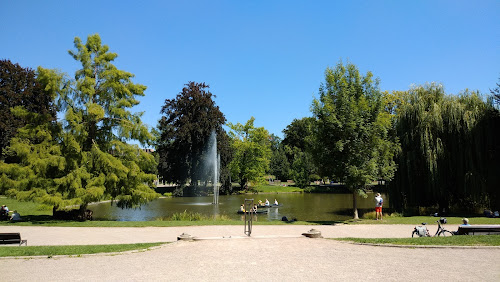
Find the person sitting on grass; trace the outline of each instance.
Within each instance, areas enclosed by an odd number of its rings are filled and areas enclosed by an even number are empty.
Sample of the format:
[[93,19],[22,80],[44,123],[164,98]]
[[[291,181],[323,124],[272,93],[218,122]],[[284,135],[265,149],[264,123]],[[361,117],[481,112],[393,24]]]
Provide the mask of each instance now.
[[8,207],[5,206],[7,205],[2,205],[0,209],[0,220],[3,219],[7,219],[8,217],[8,211],[9,213]]
[[10,221],[21,221],[21,217],[19,213],[18,214],[17,210],[14,210],[14,211],[10,218]]

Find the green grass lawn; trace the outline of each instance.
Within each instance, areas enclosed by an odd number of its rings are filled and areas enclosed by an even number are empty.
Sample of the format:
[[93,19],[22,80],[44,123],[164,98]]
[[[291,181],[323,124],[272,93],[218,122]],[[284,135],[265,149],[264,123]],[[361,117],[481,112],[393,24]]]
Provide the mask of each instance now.
[[166,243],[159,242],[157,243],[147,243],[125,244],[97,245],[79,245],[57,246],[0,246],[0,257],[15,256],[13,257],[22,256],[47,256],[49,257],[57,255],[65,255],[78,256],[83,254],[110,253],[137,250],[146,250],[149,248],[161,245]]
[[[412,216],[408,217],[398,216],[384,216],[384,219],[381,221],[373,220],[375,219],[346,220],[345,223],[354,224],[407,224],[420,225],[424,222],[429,225],[437,225],[437,220],[439,220],[439,217],[425,216]],[[478,216],[468,215],[469,223],[473,225],[486,224],[500,224],[500,218],[490,218]],[[462,224],[462,216],[451,216],[446,218],[448,224]]]
[[21,215],[21,216],[26,215],[37,215],[35,216],[44,215],[52,215],[52,208],[50,207],[31,202],[20,202],[14,199],[12,199],[4,197],[0,197],[0,205],[6,205],[9,209],[11,211],[17,210]]
[[477,235],[473,236],[461,235],[460,236],[440,237],[428,237],[406,238],[337,238],[333,240],[348,241],[358,243],[381,244],[408,245],[429,245],[452,246],[500,246],[500,235]]

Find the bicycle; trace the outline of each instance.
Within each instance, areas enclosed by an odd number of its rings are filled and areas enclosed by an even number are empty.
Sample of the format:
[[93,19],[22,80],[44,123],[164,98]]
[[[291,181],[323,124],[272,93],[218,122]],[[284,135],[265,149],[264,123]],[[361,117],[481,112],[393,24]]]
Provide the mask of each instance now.
[[449,236],[453,236],[455,232],[449,231],[445,229],[441,226],[441,222],[443,224],[447,223],[446,218],[441,218],[441,219],[437,221],[438,224],[438,228],[434,236],[434,237],[438,236],[442,236],[444,237]]
[[[449,236],[453,236],[454,232],[444,229],[441,224],[445,224],[447,222],[445,218],[441,218],[441,219],[436,221],[438,224],[438,228],[434,236],[432,236],[432,237],[436,237],[442,236],[444,237]],[[412,238],[416,235],[420,237],[431,237],[428,228],[427,230],[426,223],[422,223],[423,226],[416,226],[413,231],[412,234]]]

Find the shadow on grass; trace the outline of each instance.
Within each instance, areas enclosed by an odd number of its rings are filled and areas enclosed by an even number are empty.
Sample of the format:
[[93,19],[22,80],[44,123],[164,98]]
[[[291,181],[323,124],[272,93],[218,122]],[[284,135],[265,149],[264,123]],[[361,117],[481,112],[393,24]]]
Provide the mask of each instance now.
[[71,220],[54,219],[52,215],[25,215],[27,216],[22,216],[22,220],[20,221],[15,222],[9,221],[0,221],[1,226],[2,225],[48,225],[52,224],[73,223],[78,223],[83,222],[85,221]]
[[[331,225],[342,224],[345,222],[343,221],[336,220],[332,221],[309,221],[291,220],[287,220],[285,221],[281,221],[282,222],[281,223],[289,224],[293,224],[304,225],[302,224],[311,225]],[[280,221],[277,221],[279,223]]]

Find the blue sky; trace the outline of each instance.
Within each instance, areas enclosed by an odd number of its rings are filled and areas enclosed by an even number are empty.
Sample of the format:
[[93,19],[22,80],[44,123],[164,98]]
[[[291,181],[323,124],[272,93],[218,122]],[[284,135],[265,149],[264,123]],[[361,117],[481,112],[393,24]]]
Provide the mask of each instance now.
[[211,86],[210,91],[217,96],[215,101],[230,123],[244,123],[252,116],[256,117],[255,126],[263,126],[271,132],[282,137],[282,130],[295,119],[310,116],[310,105],[324,77],[326,67],[334,67],[341,59],[356,64],[363,74],[370,70],[381,82],[381,90],[407,90],[411,85],[438,82],[444,85],[447,93],[456,94],[467,88],[489,95],[489,89],[495,87],[500,78],[500,1],[438,1],[216,1],[14,1],[0,0],[0,59],[8,59],[25,67],[56,68],[73,76],[79,65],[66,52],[73,48],[74,37],[79,36],[84,42],[89,34],[99,33],[103,42],[120,56],[114,61],[117,67],[135,74],[134,82],[146,85],[148,89],[135,111],[145,111],[142,121],[152,127],[156,126],[164,100],[174,98],[188,81],[205,82]]

